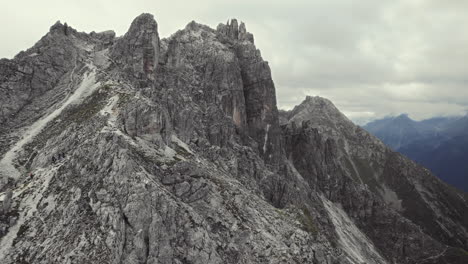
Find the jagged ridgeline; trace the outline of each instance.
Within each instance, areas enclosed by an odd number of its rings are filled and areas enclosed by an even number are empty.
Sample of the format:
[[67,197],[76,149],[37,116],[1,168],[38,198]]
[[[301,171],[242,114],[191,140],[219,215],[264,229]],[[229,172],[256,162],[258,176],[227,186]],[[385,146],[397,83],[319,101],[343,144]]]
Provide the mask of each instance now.
[[444,184],[425,169],[389,149],[377,139],[352,123],[327,100],[319,97],[310,97],[291,111],[277,111],[275,88],[268,63],[263,60],[244,24],[233,20],[214,29],[193,22],[166,39],[159,39],[157,23],[151,14],[142,14],[134,20],[125,36],[116,37],[113,31],[82,33],[58,21],[37,44],[10,60],[0,59],[0,202],[0,263],[343,263],[468,263],[468,218],[467,195]]

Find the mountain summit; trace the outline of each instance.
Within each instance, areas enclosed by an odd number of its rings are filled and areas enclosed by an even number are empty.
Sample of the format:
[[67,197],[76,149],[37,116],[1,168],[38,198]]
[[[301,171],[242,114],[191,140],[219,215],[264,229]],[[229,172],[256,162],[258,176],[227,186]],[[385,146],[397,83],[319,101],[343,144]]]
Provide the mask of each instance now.
[[0,59],[0,259],[2,263],[357,263],[461,263],[468,260],[468,208],[466,195],[445,185],[423,168],[387,148],[383,143],[352,123],[327,99],[311,96],[290,112],[277,111],[275,88],[268,63],[262,57],[245,25],[233,19],[215,29],[193,22],[166,39],[159,38],[157,23],[151,14],[142,14],[134,20],[125,36],[117,37],[113,31],[83,33],[59,22],[37,43],[11,60]]

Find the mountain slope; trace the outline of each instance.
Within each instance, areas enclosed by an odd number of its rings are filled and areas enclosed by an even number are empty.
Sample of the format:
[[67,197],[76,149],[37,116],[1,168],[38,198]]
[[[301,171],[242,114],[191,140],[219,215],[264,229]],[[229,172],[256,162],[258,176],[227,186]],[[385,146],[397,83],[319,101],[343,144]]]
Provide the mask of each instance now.
[[[380,248],[403,251],[406,257],[411,256],[411,242],[405,237],[400,237],[402,229],[411,229],[413,224],[419,225],[425,232],[437,240],[454,247],[466,248],[466,241],[468,213],[463,194],[453,190],[421,167],[388,148],[384,144],[361,128],[356,126],[337,110],[330,101],[319,97],[308,97],[302,104],[288,113],[287,123],[283,125],[287,139],[286,146],[288,156],[300,173],[315,186],[323,191],[331,201],[342,203],[345,210]],[[393,208],[393,212],[389,212],[380,204],[382,202]],[[396,229],[389,229],[388,221],[396,225]],[[403,216],[410,221],[406,222],[394,213]],[[444,214],[449,214],[454,217],[444,218]],[[388,237],[393,237],[390,241]]]
[[[400,151],[403,154],[428,168],[436,175],[444,181],[461,190],[468,192],[468,179],[467,175],[468,167],[466,163],[466,156],[468,152],[468,139],[466,135],[459,135],[449,139],[439,140],[438,145],[430,144],[425,140],[417,141],[401,148]],[[429,142],[437,141],[437,139],[433,139]]]
[[[332,261],[349,264],[341,250],[332,248],[337,238],[330,221],[315,222],[318,217],[317,208],[324,208],[318,195],[307,197],[307,187],[290,166],[288,177],[302,189],[295,198],[308,206],[301,209],[290,204],[289,208],[277,209],[270,203],[282,201],[277,197],[280,177],[275,171],[282,153],[280,146],[281,139],[273,85],[268,66],[255,48],[252,35],[234,20],[228,25],[221,25],[215,30],[193,22],[170,38],[159,40],[156,23],[151,15],[144,14],[135,19],[127,33],[122,38],[114,38],[112,32],[81,34],[58,22],[36,46],[5,63],[13,67],[41,65],[51,57],[59,58],[63,50],[78,53],[76,65],[57,77],[59,81],[46,87],[52,91],[42,97],[33,97],[13,116],[5,115],[2,153],[13,153],[2,158],[2,168],[1,258],[3,263],[31,262],[38,263],[143,263],[246,263],[315,262]],[[2,85],[11,100],[21,104],[24,91],[14,88],[30,81],[17,78],[17,73],[3,77],[6,81]],[[31,83],[30,90],[40,89],[39,85]],[[24,135],[18,144],[17,133]],[[379,255],[370,251],[366,256]],[[57,99],[51,95],[60,93]]]
[[0,196],[0,258],[3,263],[364,263],[422,263],[443,258],[453,264],[466,247],[466,203],[461,196],[439,182],[424,169],[391,152],[378,140],[352,124],[327,100],[309,98],[289,114],[287,126],[280,126],[274,87],[269,67],[255,47],[253,35],[247,32],[244,24],[233,20],[214,29],[193,22],[166,39],[159,39],[158,26],[152,15],[142,14],[134,20],[125,36],[118,37],[112,32],[82,34],[65,24],[57,23],[33,48],[19,54],[12,60],[1,60],[0,87],[1,129]]

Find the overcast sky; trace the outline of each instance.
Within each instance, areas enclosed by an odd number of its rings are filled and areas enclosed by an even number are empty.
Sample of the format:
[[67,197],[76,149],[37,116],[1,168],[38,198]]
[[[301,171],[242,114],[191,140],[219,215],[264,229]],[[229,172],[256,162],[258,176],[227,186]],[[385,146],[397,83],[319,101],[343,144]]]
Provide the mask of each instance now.
[[468,0],[292,0],[285,1],[263,0],[210,0],[190,1],[172,0],[168,1],[146,0],[121,1],[115,0],[55,0],[7,1],[1,0],[0,7],[0,57],[11,58],[21,50],[29,48],[47,32],[50,26],[58,20],[65,22],[79,31],[101,31],[112,29],[119,35],[124,34],[135,17],[141,13],[146,12],[154,14],[159,26],[160,37],[167,37],[193,20],[214,27],[230,18],[236,18],[245,22],[248,30],[254,34],[256,44],[272,68],[280,108],[289,109],[303,100],[306,95],[317,95],[331,99],[348,117],[361,123],[365,120],[404,113],[415,119],[422,119],[435,116],[464,114],[468,106]]

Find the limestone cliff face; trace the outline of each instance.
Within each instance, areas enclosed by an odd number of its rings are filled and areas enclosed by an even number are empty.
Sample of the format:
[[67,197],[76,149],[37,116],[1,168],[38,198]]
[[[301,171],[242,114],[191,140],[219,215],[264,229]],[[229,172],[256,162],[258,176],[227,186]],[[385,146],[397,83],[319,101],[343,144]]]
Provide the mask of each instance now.
[[234,47],[240,66],[244,96],[246,104],[246,116],[248,128],[248,134],[259,143],[258,150],[268,163],[275,164],[279,162],[281,154],[280,133],[274,83],[271,76],[271,71],[267,62],[262,59],[260,52],[253,44],[253,36],[247,32],[243,23],[238,28],[238,21],[232,20],[230,24],[224,25],[220,25],[217,30],[218,35],[221,35],[221,39],[228,43],[234,41]]
[[160,51],[160,41],[158,31],[158,26],[152,14],[142,14],[133,21],[127,33],[121,38],[117,40],[115,44],[111,49],[110,56],[118,68],[123,73],[128,74],[127,78],[132,78],[138,80],[137,86],[145,86],[152,85],[147,81],[154,81],[155,77],[155,72],[158,66]]
[[[262,58],[244,24],[233,20],[214,29],[192,22],[165,40],[158,37],[157,24],[152,15],[144,14],[136,18],[125,35],[117,38],[113,32],[81,33],[65,24],[56,23],[49,33],[32,48],[10,60],[1,60],[0,85],[1,135],[0,186],[0,258],[3,263],[393,263],[431,263],[436,260],[457,263],[454,259],[464,260],[466,203],[459,194],[437,183],[431,185],[420,179],[432,179],[424,170],[398,156],[392,156],[379,141],[358,129],[336,110],[330,111],[331,102],[311,98],[291,112],[281,112],[281,118],[286,124],[280,127],[274,86],[268,64]],[[418,189],[412,190],[397,184],[405,179]],[[22,73],[34,70],[41,79]],[[426,215],[438,220],[417,221]]]
[[[246,32],[244,23],[239,27],[235,19],[226,25],[220,24],[216,30],[192,22],[183,30],[179,31],[168,39],[163,41],[162,57],[160,73],[163,77],[158,80],[156,86],[161,88],[170,87],[179,91],[179,95],[183,95],[199,106],[195,108],[217,120],[220,110],[232,119],[229,126],[233,123],[235,127],[228,128],[224,125],[220,126],[213,122],[209,126],[211,131],[204,131],[212,143],[226,145],[234,129],[239,133],[251,137],[254,141],[255,147],[268,164],[278,163],[281,152],[280,142],[281,138],[276,104],[275,89],[268,64],[263,59],[253,43],[253,38],[251,34]],[[198,115],[191,107],[187,107],[191,113],[180,118],[190,118],[186,122],[196,129],[196,125],[190,124],[198,118],[190,115]],[[185,133],[192,133],[184,128]],[[167,93],[166,90],[159,93]]]

